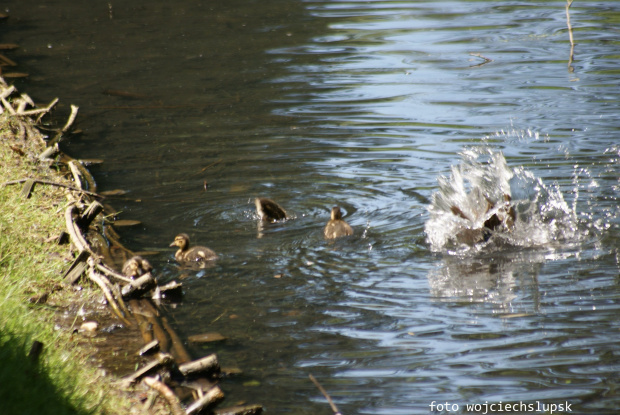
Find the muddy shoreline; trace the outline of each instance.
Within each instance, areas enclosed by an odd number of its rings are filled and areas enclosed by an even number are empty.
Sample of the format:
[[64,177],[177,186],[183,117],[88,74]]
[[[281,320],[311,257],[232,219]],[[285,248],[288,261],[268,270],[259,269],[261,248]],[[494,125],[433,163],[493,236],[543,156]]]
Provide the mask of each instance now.
[[[53,244],[68,244],[66,256],[67,265],[63,275],[53,277],[48,289],[32,297],[31,302],[40,305],[50,305],[62,311],[55,313],[55,326],[69,333],[74,344],[96,352],[89,363],[104,369],[109,381],[117,384],[120,392],[132,391],[130,400],[141,403],[147,413],[199,413],[255,414],[263,412],[260,405],[214,409],[223,398],[223,393],[217,385],[222,374],[238,373],[239,369],[223,370],[218,365],[209,372],[179,376],[179,368],[190,363],[191,358],[159,305],[163,301],[176,301],[183,293],[179,283],[166,295],[162,287],[136,287],[142,273],[135,275],[122,275],[120,266],[135,255],[122,245],[114,228],[115,209],[106,203],[106,195],[97,193],[96,182],[86,167],[89,162],[74,159],[60,151],[58,144],[80,130],[72,129],[78,115],[78,108],[73,106],[69,118],[62,128],[43,132],[42,119],[48,117],[59,99],[39,108],[25,93],[18,96],[17,89],[0,78],[3,111],[14,120],[11,149],[18,155],[35,161],[41,170],[57,170],[50,180],[49,172],[43,176],[24,171],[24,177],[4,181],[3,185],[11,187],[25,198],[45,186],[62,189],[67,200],[64,209],[66,228],[47,241]],[[166,364],[139,375],[140,370],[132,374],[136,367],[145,367],[149,362],[166,360]],[[136,353],[147,343],[157,343],[141,357]],[[124,382],[119,382],[118,374],[129,374]],[[207,394],[215,395],[212,400],[204,400]],[[172,389],[176,392],[172,397],[166,394]],[[94,285],[99,285],[100,290],[90,289]],[[157,392],[158,399],[154,398],[153,391]],[[202,405],[195,403],[201,400],[205,401]]]

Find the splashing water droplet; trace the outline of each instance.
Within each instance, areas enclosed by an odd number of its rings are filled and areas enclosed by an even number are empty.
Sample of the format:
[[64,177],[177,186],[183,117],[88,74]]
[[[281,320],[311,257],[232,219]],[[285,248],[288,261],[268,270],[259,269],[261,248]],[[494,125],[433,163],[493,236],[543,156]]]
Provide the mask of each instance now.
[[425,226],[428,241],[433,251],[447,250],[461,252],[472,250],[476,251],[490,245],[495,247],[508,246],[531,247],[547,245],[555,242],[574,241],[580,237],[575,204],[568,206],[557,184],[548,185],[523,167],[509,168],[503,154],[487,148],[475,148],[463,151],[461,164],[452,167],[450,177],[442,176],[438,178],[439,190],[432,195],[432,203],[429,207],[430,216]]

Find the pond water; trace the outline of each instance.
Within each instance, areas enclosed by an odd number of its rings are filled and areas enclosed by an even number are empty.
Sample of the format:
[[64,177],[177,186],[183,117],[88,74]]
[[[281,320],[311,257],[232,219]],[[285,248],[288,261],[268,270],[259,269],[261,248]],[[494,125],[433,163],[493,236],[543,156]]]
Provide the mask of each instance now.
[[[471,413],[468,404],[522,404],[511,413],[532,413],[547,408],[582,414],[615,414],[620,406],[619,172],[620,158],[620,2],[576,0],[569,9],[575,43],[573,61],[563,2],[513,1],[364,2],[350,1],[115,1],[32,3],[19,1],[4,2],[11,18],[1,23],[2,42],[18,43],[21,49],[8,53],[30,77],[15,84],[43,104],[59,96],[58,121],[63,123],[70,103],[81,107],[77,126],[85,132],[63,146],[74,157],[105,159],[103,165],[91,167],[101,190],[126,189],[127,195],[109,199],[122,218],[142,220],[142,226],[122,232],[123,242],[133,251],[159,250],[150,258],[161,281],[183,278],[184,302],[169,311],[182,337],[215,330],[229,337],[224,343],[190,349],[195,358],[216,351],[223,365],[240,367],[245,372],[222,383],[228,402],[262,403],[269,414],[329,414],[329,406],[307,375],[314,374],[344,414],[384,414]],[[450,202],[485,215],[488,192],[509,196],[517,214],[514,228],[471,246],[457,243],[454,235],[474,222],[450,213]],[[179,269],[168,246],[180,231],[221,255],[215,266],[200,270]],[[272,197],[293,216],[289,221],[259,228],[253,202],[255,196]],[[325,241],[321,233],[333,205],[341,206],[356,234],[337,241]]]

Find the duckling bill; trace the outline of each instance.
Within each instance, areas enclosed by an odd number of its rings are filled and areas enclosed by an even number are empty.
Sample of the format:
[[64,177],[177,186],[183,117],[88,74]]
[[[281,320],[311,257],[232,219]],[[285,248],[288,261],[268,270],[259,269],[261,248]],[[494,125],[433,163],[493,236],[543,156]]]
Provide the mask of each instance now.
[[175,259],[180,262],[201,262],[214,260],[217,258],[217,254],[212,250],[203,246],[196,246],[190,247],[189,235],[182,233],[175,237],[174,241],[170,245],[170,247],[178,246],[179,248],[175,254]]
[[340,207],[332,207],[331,214],[331,218],[328,222],[324,229],[324,234],[325,238],[329,239],[333,239],[345,236],[353,235],[353,229],[347,222],[342,219],[342,213]]
[[272,200],[267,198],[255,198],[256,211],[261,220],[267,222],[273,222],[284,219],[287,219],[287,213],[279,204]]

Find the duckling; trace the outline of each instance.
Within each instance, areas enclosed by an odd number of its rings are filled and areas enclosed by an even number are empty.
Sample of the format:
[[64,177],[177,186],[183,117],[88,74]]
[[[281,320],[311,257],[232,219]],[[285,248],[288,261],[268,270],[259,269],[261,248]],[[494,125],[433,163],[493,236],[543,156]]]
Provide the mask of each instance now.
[[[484,222],[485,227],[494,231],[503,229],[509,231],[513,229],[516,218],[516,213],[513,206],[511,204],[511,195],[503,194],[503,202],[497,209],[495,213]],[[488,207],[487,212],[488,214],[492,209],[496,209],[496,205],[487,198]]]
[[342,219],[342,213],[340,207],[332,207],[331,214],[331,218],[328,222],[324,229],[324,234],[327,239],[332,239],[344,236],[352,235],[353,231],[352,227]]
[[[485,242],[489,240],[494,232],[511,231],[514,227],[516,219],[516,213],[511,203],[511,196],[504,193],[502,205],[498,206],[492,201],[485,197],[486,205],[485,215],[492,213],[485,221],[481,228],[465,229],[456,234],[456,238],[458,242],[473,245],[480,242]],[[454,215],[473,223],[474,221],[458,207],[454,205],[450,209]]]
[[134,256],[125,262],[122,268],[123,275],[133,278],[139,277],[151,271],[152,267],[150,263],[145,259],[140,256]]
[[195,246],[190,248],[190,244],[189,235],[182,233],[176,236],[173,243],[170,244],[170,248],[176,246],[180,248],[175,254],[175,259],[180,262],[200,262],[213,260],[217,258],[217,254],[210,249],[202,246]]
[[287,219],[287,215],[285,210],[273,200],[266,198],[255,198],[255,202],[257,213],[262,221],[271,222],[283,219]]

